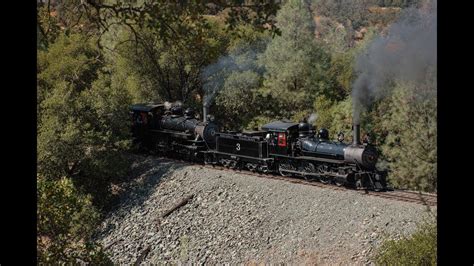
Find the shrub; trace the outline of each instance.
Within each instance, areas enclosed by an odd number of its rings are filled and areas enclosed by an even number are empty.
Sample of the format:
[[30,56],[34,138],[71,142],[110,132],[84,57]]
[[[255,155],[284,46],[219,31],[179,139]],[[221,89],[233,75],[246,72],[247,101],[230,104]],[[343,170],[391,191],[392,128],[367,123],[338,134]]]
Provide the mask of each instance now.
[[123,155],[130,145],[128,104],[130,104],[130,98],[122,80],[118,77],[109,75],[104,69],[105,65],[101,51],[95,45],[94,39],[88,39],[84,36],[76,34],[59,36],[57,41],[51,44],[47,51],[41,51],[38,56],[38,148],[38,172],[41,176],[49,179],[72,178],[76,186],[93,197],[94,206],[104,208],[110,200],[110,183],[114,178],[123,176],[128,169],[128,164]]
[[38,263],[55,264],[85,262],[96,264],[104,264],[110,262],[100,246],[90,240],[92,234],[99,220],[99,214],[91,202],[91,197],[78,192],[72,183],[71,179],[63,178],[59,180],[49,180],[45,178],[37,178],[38,188],[37,235]]
[[388,240],[383,243],[375,257],[376,263],[383,265],[436,265],[437,251],[437,230],[436,223],[425,222],[420,224],[416,232],[409,237],[404,237],[399,240]]

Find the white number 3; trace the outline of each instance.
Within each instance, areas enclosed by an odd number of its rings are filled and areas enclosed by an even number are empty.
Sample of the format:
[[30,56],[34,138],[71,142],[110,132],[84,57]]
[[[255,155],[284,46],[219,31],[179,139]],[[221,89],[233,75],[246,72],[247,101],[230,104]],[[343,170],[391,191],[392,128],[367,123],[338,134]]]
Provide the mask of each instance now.
[[240,151],[240,143],[237,143],[236,146],[236,150],[239,151]]

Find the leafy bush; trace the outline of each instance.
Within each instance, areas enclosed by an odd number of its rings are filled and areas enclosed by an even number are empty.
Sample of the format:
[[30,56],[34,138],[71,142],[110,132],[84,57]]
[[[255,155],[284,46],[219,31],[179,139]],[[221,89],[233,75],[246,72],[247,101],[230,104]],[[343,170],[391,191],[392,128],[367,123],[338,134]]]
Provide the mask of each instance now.
[[437,228],[435,223],[423,222],[425,223],[420,224],[416,232],[409,237],[405,237],[399,240],[386,240],[379,249],[375,259],[376,262],[381,265],[436,265],[437,255]]
[[45,178],[37,178],[38,187],[37,234],[38,262],[47,264],[54,263],[76,263],[81,261],[96,264],[102,264],[110,262],[100,246],[90,241],[91,234],[97,225],[99,218],[99,214],[96,209],[92,204],[91,197],[79,192],[74,186],[71,179],[65,178],[57,180],[48,180]]
[[47,179],[58,179],[65,176],[71,178],[78,187],[91,194],[95,205],[102,207],[107,204],[111,179],[118,176],[123,176],[128,168],[128,163],[123,157],[123,152],[129,148],[129,120],[128,107],[130,100],[127,91],[122,82],[103,72],[104,64],[102,54],[93,40],[77,34],[59,36],[56,42],[52,43],[48,50],[39,52],[38,63],[38,172]]

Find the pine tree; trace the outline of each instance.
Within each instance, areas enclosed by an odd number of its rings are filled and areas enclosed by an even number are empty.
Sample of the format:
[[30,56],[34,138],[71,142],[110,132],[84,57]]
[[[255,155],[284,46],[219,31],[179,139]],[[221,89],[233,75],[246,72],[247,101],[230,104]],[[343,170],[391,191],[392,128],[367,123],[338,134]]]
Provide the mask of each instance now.
[[388,134],[382,147],[382,151],[389,161],[388,165],[391,171],[390,180],[395,186],[426,191],[436,191],[437,187],[437,106],[436,91],[429,85],[416,85],[404,83],[406,84],[398,84],[382,122],[382,127]]

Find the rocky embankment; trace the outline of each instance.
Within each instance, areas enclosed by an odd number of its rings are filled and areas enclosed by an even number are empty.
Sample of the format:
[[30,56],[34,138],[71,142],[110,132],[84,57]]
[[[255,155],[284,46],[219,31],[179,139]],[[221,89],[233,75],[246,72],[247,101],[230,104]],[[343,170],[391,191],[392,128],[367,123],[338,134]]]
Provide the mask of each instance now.
[[[198,165],[189,165],[155,157],[139,157],[134,164],[137,173],[136,177],[121,185],[122,194],[120,202],[104,221],[96,237],[103,245],[113,261],[118,264],[171,262],[176,263],[231,263],[254,264],[258,263],[323,264],[369,264],[374,250],[385,237],[395,237],[413,232],[417,223],[430,215],[425,206],[388,200],[359,194],[352,191],[339,191],[256,177],[240,173],[206,168]],[[190,199],[180,207],[168,214],[167,212],[186,199]]]

